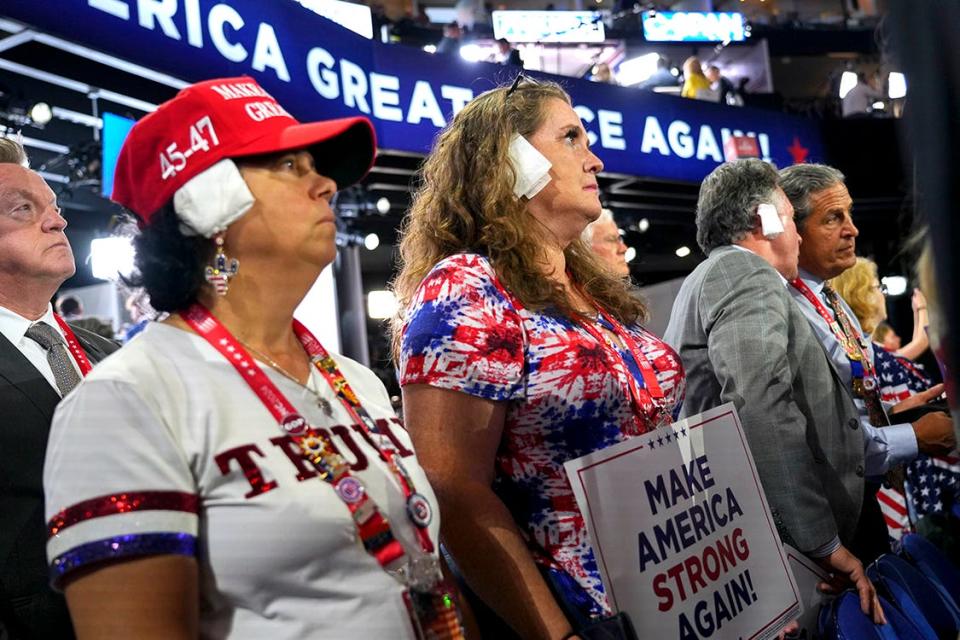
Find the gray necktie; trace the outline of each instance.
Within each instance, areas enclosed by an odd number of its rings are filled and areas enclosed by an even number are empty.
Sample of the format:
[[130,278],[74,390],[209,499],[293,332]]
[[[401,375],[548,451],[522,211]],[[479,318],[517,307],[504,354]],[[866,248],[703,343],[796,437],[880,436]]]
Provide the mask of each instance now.
[[25,335],[40,344],[47,352],[47,358],[62,396],[66,396],[81,380],[71,360],[64,342],[60,334],[49,324],[42,322],[38,322],[29,327]]

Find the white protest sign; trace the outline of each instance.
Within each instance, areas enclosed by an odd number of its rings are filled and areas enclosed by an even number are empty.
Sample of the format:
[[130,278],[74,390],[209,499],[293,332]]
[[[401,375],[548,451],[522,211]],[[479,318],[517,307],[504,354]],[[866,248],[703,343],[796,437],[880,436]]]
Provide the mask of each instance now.
[[734,405],[725,405],[564,464],[587,527],[611,607],[629,614],[640,638],[675,639],[737,638],[762,640],[773,637],[800,612],[801,598],[773,523]]
[[796,636],[799,640],[810,640],[817,636],[819,610],[822,605],[835,596],[822,593],[816,588],[819,583],[828,580],[829,574],[823,569],[790,545],[783,545],[786,553],[795,579],[803,606],[803,612],[799,619],[800,627]]

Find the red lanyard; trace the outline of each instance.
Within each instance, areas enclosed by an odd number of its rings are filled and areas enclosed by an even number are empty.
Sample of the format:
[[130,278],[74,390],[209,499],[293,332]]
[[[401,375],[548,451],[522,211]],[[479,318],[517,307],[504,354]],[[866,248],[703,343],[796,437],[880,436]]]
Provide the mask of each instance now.
[[[614,334],[623,341],[641,372],[643,384],[650,396],[655,399],[662,399],[664,394],[658,382],[654,368],[650,362],[642,352],[633,337],[620,321],[609,314],[578,284],[574,284],[581,296],[591,303],[600,315],[610,326]],[[597,340],[606,351],[623,365],[634,401],[638,408],[642,408],[640,385],[636,379],[631,373],[619,350],[610,345],[604,334],[591,323],[580,321],[579,324],[593,337]],[[568,270],[567,274],[571,284],[575,281]]]
[[656,373],[652,365],[640,349],[635,339],[619,321],[605,311],[598,308],[599,315],[611,326],[614,334],[623,341],[640,370],[643,381],[642,387],[635,377],[629,373],[629,368],[619,350],[614,347],[598,328],[591,323],[580,321],[579,325],[583,328],[603,346],[607,352],[622,362],[635,400],[640,400],[640,388],[645,388],[651,397],[662,400],[664,394],[656,377]]
[[92,368],[91,364],[85,353],[81,347],[73,331],[69,326],[58,314],[54,313],[55,319],[65,335],[65,339],[68,347],[72,355],[80,370],[81,376],[86,376]]
[[[642,402],[644,387],[653,399],[662,399],[664,395],[652,365],[640,349],[635,339],[619,321],[600,308],[585,291],[579,289],[581,295],[592,303],[599,313],[610,325],[614,333],[623,341],[640,370],[644,385],[640,384],[631,372],[620,351],[612,346],[602,332],[590,323],[580,321],[576,322],[594,338],[614,362],[620,362],[624,371],[629,392],[637,415],[636,420],[647,410]],[[496,287],[511,303],[518,311],[524,308],[520,301],[505,288],[495,275],[492,280]],[[568,273],[572,283],[572,276]]]
[[[388,520],[369,496],[361,481],[350,474],[349,464],[332,451],[332,446],[313,430],[231,333],[203,305],[193,304],[180,317],[230,362],[276,420],[281,429],[293,438],[304,456],[320,468],[320,476],[334,488],[336,494],[349,509],[365,547],[384,568],[405,556],[405,551],[393,534]],[[294,330],[314,364],[332,387],[352,417],[367,434],[382,435],[327,352],[305,327],[294,320]],[[423,552],[430,554],[435,549],[427,531],[433,512],[428,501],[414,489],[412,481],[397,459],[395,450],[384,445],[384,437],[368,437],[369,441],[396,477],[407,503],[407,515],[414,525]]]
[[328,352],[300,321],[293,320],[293,329],[312,362],[324,377],[356,424],[360,426],[368,436],[374,435],[379,436],[379,442],[375,442],[375,438],[369,437],[381,457],[393,473],[402,490],[407,503],[408,516],[415,526],[422,548],[428,553],[433,551],[433,544],[429,537],[427,526],[432,518],[431,507],[425,497],[416,492],[413,481],[403,464],[396,449],[385,435],[381,433],[379,428],[364,407]]
[[802,279],[796,278],[789,283],[804,296],[814,307],[819,314],[823,318],[842,347],[850,360],[862,362],[862,366],[866,376],[873,376],[873,366],[861,342],[861,337],[853,327],[849,325],[850,336],[846,335],[839,318],[834,318],[823,303]]

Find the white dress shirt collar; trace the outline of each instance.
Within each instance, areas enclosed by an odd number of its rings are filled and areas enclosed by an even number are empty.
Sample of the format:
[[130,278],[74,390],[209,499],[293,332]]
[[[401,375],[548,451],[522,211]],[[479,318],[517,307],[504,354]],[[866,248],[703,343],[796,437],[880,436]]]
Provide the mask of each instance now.
[[63,336],[63,332],[60,327],[55,318],[52,306],[48,303],[47,309],[43,316],[35,321],[30,320],[10,310],[0,306],[0,333],[12,344],[16,346],[20,344],[30,326],[37,322],[44,322],[53,327]]

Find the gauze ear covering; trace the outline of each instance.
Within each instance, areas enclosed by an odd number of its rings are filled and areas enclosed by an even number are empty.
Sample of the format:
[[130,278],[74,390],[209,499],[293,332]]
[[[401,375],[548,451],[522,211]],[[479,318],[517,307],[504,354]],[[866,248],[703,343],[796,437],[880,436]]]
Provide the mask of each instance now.
[[531,198],[541,191],[551,179],[549,172],[552,165],[540,152],[521,135],[515,134],[511,140],[508,153],[510,161],[516,173],[516,181],[514,187],[514,192],[517,197]]
[[176,212],[181,221],[180,230],[187,235],[199,235],[209,238],[222,231],[251,208],[255,199],[246,184],[235,163],[229,159],[223,159],[192,178],[174,193],[173,204]]
[[773,204],[763,203],[758,206],[757,212],[761,221],[761,230],[764,237],[768,239],[772,239],[777,237],[785,230],[782,221],[776,208]]

